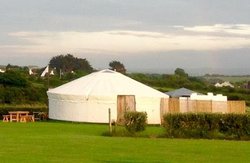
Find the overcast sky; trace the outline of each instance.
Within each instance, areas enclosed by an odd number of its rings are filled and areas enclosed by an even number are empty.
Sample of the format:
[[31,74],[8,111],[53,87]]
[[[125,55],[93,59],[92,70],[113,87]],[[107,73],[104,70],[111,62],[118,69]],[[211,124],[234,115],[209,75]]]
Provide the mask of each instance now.
[[198,70],[205,73],[217,71],[220,73],[228,73],[250,74],[250,4],[248,0],[130,0],[17,0],[0,0],[0,65],[5,65],[9,63],[20,65],[32,65],[45,66],[53,56],[70,53],[78,57],[87,58],[95,69],[107,68],[110,61],[115,60],[121,61],[129,71],[156,72],[165,72],[180,67],[194,72]]

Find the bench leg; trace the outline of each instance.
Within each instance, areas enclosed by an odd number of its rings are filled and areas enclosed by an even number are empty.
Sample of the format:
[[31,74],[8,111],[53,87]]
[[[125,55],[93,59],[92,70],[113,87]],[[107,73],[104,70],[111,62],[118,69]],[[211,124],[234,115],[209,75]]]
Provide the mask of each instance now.
[[9,117],[6,115],[4,115],[3,118],[3,122],[9,122]]
[[21,118],[20,116],[20,122],[27,122],[27,120],[26,116],[22,116]]

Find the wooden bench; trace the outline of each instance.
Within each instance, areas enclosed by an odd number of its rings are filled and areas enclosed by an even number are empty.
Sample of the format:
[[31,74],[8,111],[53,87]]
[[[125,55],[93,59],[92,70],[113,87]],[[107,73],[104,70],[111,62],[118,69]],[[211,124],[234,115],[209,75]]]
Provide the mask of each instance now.
[[41,112],[33,112],[34,120],[37,121],[41,121],[41,114],[40,116]]
[[35,115],[25,115],[20,117],[20,122],[34,122],[35,121],[34,116]]
[[19,121],[19,117],[16,115],[10,115],[10,122],[15,122],[13,121],[18,122]]
[[35,122],[35,120],[34,115],[28,115],[27,120],[30,122]]
[[3,115],[3,122],[9,122],[10,120],[10,115]]

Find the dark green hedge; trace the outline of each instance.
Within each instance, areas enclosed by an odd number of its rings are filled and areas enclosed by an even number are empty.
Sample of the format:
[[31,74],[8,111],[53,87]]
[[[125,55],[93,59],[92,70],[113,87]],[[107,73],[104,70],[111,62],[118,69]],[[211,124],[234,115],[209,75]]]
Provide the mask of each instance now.
[[130,111],[132,112],[125,112],[124,116],[125,122],[125,128],[131,133],[133,133],[145,130],[147,122],[147,114],[144,112],[140,112],[132,111],[134,112]]
[[168,114],[164,115],[164,120],[163,125],[166,130],[166,137],[183,138],[198,138],[219,139],[229,139],[246,140],[250,140],[250,114],[218,114],[198,113],[200,114],[190,113],[183,114],[177,113],[179,114]]

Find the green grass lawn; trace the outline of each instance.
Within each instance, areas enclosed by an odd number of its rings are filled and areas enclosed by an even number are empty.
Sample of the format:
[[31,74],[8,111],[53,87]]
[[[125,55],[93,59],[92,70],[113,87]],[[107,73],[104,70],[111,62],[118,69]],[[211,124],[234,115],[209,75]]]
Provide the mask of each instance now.
[[[46,122],[24,123],[6,123],[0,122],[0,162],[142,162],[140,163],[149,162],[228,162],[250,162],[250,142],[242,141],[208,140],[176,139],[154,138],[138,138],[116,137],[109,137],[101,136],[103,132],[109,130],[107,125],[73,123],[59,122]],[[163,129],[159,127],[149,127],[143,134],[163,132]]]

